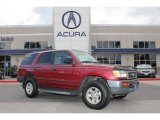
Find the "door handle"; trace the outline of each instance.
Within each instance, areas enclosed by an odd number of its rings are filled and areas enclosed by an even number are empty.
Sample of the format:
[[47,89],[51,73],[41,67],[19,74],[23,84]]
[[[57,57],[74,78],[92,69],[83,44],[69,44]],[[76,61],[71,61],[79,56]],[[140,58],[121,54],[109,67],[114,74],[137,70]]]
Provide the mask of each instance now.
[[52,71],[56,71],[56,67],[52,67],[52,69],[51,67]]

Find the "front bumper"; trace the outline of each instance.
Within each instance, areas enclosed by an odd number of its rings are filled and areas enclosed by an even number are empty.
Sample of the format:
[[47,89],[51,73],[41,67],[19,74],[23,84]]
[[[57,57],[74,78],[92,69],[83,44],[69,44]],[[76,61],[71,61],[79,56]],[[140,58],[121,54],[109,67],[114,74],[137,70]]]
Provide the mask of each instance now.
[[141,77],[145,76],[143,77],[148,76],[155,76],[155,73],[138,73],[137,76],[139,77],[143,76]]
[[[119,81],[115,80],[107,80],[108,84],[110,88],[111,94],[114,95],[124,95],[129,93],[130,92],[135,91],[139,89],[139,81],[138,83],[137,79],[133,79],[135,80],[117,80]],[[124,82],[128,82],[129,84],[129,86],[127,87],[122,86],[123,81]]]

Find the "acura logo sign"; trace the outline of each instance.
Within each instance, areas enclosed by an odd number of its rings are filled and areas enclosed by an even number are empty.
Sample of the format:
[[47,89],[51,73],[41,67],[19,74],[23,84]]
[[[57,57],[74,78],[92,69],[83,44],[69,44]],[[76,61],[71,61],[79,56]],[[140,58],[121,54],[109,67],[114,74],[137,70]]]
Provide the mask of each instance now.
[[68,29],[70,30],[68,30],[63,31],[61,32],[60,30],[56,36],[59,37],[85,37],[87,36],[85,32],[81,30],[77,31],[75,30],[71,30],[72,29],[78,28],[81,24],[81,17],[79,13],[75,11],[69,11],[65,12],[62,16],[62,22],[63,26],[67,28]]
[[62,22],[63,26],[69,29],[74,29],[80,26],[81,22],[81,17],[79,13],[75,11],[69,11],[65,13],[64,13],[62,17]]

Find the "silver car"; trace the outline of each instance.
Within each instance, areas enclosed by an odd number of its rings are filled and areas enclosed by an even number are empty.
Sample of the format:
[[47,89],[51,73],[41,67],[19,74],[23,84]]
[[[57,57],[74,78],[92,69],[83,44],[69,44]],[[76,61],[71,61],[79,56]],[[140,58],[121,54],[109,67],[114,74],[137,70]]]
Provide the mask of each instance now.
[[155,78],[156,74],[155,70],[151,65],[145,64],[139,64],[141,65],[137,65],[136,69],[137,67],[137,73],[138,77],[150,77]]

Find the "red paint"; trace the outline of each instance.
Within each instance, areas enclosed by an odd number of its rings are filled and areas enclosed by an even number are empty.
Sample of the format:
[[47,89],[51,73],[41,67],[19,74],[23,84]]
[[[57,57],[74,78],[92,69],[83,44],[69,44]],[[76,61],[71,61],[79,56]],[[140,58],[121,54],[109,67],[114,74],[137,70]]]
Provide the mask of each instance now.
[[[24,77],[28,75],[31,75],[35,77],[37,82],[39,86],[45,86],[61,88],[67,89],[65,88],[72,89],[77,89],[81,82],[81,80],[87,76],[99,76],[105,79],[106,80],[120,80],[120,78],[118,78],[114,77],[112,72],[114,67],[116,66],[98,64],[92,63],[80,63],[78,60],[70,50],[62,50],[60,51],[65,51],[69,53],[71,56],[74,62],[74,64],[51,64],[47,65],[43,64],[37,64],[37,62],[43,52],[39,52],[31,65],[21,65],[18,70],[18,76]],[[54,53],[56,51],[49,51]]]

